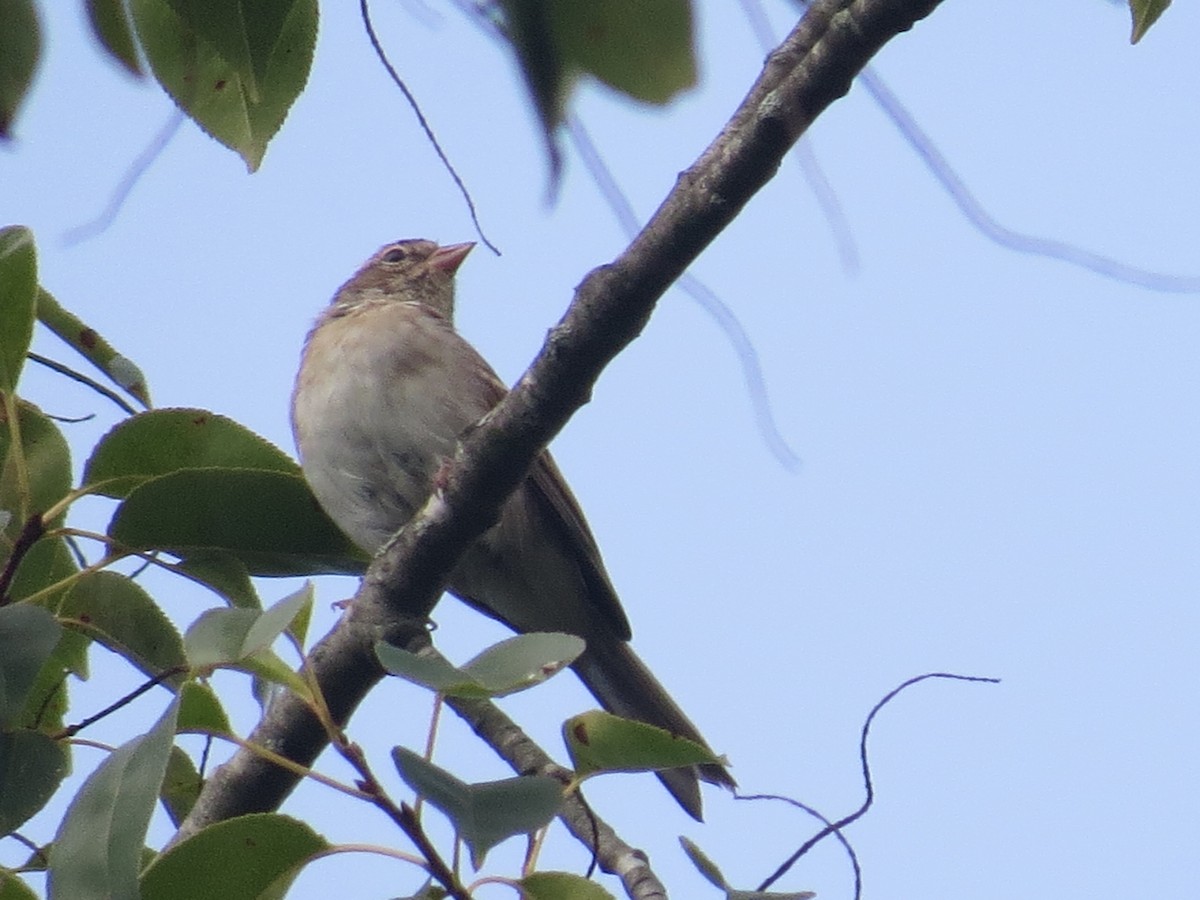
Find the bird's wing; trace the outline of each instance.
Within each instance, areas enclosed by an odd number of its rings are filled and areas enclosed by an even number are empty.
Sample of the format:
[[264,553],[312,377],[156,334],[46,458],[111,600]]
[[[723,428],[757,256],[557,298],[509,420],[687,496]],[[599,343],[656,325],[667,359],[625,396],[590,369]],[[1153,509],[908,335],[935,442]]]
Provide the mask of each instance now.
[[631,628],[603,564],[599,549],[578,503],[548,451],[542,453],[532,466],[528,481],[534,496],[547,514],[557,525],[564,542],[578,565],[588,589],[588,597],[606,627],[620,640],[630,640]]
[[[550,454],[546,450],[532,465],[526,484],[539,510],[561,538],[561,545],[577,565],[586,587],[586,593],[600,624],[614,636],[622,640],[630,640],[631,629],[616,592],[606,572],[599,549],[578,503]],[[508,392],[505,385],[481,356],[463,340],[464,346],[468,348],[482,380],[487,383],[487,407],[494,407]]]

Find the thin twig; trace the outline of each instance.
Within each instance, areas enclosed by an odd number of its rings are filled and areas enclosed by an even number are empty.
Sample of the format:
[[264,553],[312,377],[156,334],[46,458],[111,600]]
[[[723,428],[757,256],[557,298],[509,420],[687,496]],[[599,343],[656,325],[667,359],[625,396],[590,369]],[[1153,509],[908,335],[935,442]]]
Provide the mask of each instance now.
[[802,845],[773,873],[758,886],[757,891],[765,891],[781,877],[803,856],[825,837],[839,832],[867,812],[874,800],[874,788],[868,760],[867,745],[870,729],[876,715],[902,691],[922,681],[935,678],[984,683],[1000,683],[998,678],[960,675],[951,673],[927,673],[906,680],[887,694],[875,704],[866,718],[861,732],[859,753],[865,789],[865,799],[861,806],[854,812],[828,825]]
[[395,805],[375,776],[360,747],[342,738],[333,743],[340,755],[359,773],[359,787],[375,806],[387,815],[409,838],[425,860],[428,871],[445,889],[449,895],[459,900],[471,900],[470,894],[454,872],[445,862],[426,834],[414,810],[407,804]]
[[34,352],[27,352],[27,358],[34,362],[85,385],[113,402],[129,415],[135,415],[138,411],[125,401],[120,395],[86,375],[64,364]]
[[42,514],[33,514],[26,520],[15,540],[0,576],[0,608],[12,601],[8,595],[18,567],[26,555],[36,542],[46,533],[45,524]]
[[92,220],[69,230],[62,236],[63,246],[71,246],[103,232],[113,223],[141,178],[174,137],[186,117],[183,111],[175,109],[165,124],[131,163],[125,175],[114,190],[103,210]]
[[482,229],[472,197],[458,173],[446,154],[425,117],[414,95],[392,65],[374,29],[369,10],[368,0],[360,0],[360,11],[363,24],[371,44],[378,58],[411,107],[421,127],[440,160],[462,195],[468,208],[470,217],[482,243],[499,257],[501,251],[487,238]]
[[999,223],[973,194],[932,140],[920,127],[898,98],[871,68],[867,67],[860,73],[859,81],[894,124],[929,170],[941,184],[962,213],[983,235],[997,244],[1015,251],[1059,260],[1114,280],[1165,293],[1200,293],[1200,276],[1177,276],[1140,268],[1063,241],[1040,237],[1013,230]]
[[814,808],[793,798],[781,795],[771,794],[735,794],[735,799],[749,801],[770,800],[783,802],[798,808],[817,819],[830,829],[835,838],[841,843],[847,854],[853,869],[855,886],[854,893],[854,900],[860,900],[862,891],[862,872],[857,855],[849,841],[837,826],[823,814]]
[[55,741],[74,737],[81,731],[127,705],[140,696],[160,684],[176,676],[188,672],[188,665],[177,665],[164,670],[146,681],[141,685],[112,703],[100,711],[74,725],[67,726],[54,736]]

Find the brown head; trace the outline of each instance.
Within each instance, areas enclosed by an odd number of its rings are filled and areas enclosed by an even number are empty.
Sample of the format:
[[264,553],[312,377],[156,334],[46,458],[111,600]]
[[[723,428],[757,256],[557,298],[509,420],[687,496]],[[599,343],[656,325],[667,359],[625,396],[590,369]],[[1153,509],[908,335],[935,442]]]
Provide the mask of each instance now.
[[381,247],[339,290],[333,300],[335,306],[353,307],[363,302],[387,301],[416,302],[428,306],[449,319],[453,318],[454,298],[454,274],[474,246],[473,242],[441,246],[430,240],[407,238]]

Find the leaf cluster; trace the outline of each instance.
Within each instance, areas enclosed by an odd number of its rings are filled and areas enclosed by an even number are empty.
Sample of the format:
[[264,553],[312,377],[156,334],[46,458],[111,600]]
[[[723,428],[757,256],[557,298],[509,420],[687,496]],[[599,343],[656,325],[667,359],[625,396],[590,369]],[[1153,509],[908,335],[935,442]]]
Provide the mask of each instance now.
[[[315,48],[319,17],[318,0],[268,0],[252,3],[218,0],[84,0],[93,35],[106,54],[134,78],[151,75],[188,117],[210,136],[239,154],[252,172],[260,166],[267,147],[307,83]],[[662,105],[697,81],[690,0],[503,0],[494,6],[480,5],[480,12],[510,43],[546,135],[552,158],[557,159],[554,138],[569,92],[581,75],[593,77],[629,98]],[[0,139],[8,136],[31,87],[44,49],[35,0],[0,0]]]

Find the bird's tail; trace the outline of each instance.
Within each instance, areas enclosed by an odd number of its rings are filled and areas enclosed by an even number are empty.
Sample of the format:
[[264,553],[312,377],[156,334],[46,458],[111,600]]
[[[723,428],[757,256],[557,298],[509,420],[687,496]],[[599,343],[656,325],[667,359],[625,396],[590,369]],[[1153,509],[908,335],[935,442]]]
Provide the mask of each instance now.
[[[611,638],[589,638],[587,650],[573,665],[580,678],[605,709],[614,714],[653,725],[708,747],[698,730],[626,642]],[[657,774],[669,791],[686,811],[697,820],[702,820],[702,804],[698,781],[702,780],[729,788],[735,787],[735,782],[723,766],[714,763],[659,771]]]

